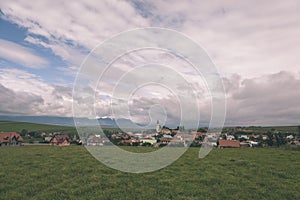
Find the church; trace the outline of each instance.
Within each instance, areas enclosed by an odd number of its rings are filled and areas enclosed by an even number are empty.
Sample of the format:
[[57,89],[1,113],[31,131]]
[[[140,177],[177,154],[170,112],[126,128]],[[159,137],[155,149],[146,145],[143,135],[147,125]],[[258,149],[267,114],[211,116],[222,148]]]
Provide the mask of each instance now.
[[171,129],[165,126],[161,127],[160,122],[159,124],[159,120],[157,120],[156,129],[156,133],[169,134],[175,133],[175,135],[178,131],[178,129]]

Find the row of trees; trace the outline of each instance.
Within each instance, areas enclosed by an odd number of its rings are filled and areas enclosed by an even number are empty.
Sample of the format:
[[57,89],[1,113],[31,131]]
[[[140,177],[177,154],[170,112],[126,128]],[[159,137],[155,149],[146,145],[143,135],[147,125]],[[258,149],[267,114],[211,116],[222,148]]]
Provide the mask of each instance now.
[[288,141],[285,136],[284,134],[280,133],[272,134],[274,133],[268,132],[267,135],[268,139],[264,142],[269,146],[275,146],[280,147],[278,146],[284,145],[288,143]]

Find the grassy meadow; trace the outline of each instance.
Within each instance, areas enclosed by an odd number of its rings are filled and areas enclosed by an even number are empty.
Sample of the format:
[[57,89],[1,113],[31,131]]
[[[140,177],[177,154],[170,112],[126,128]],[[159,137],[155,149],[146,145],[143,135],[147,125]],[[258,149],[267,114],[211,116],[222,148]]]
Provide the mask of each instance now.
[[29,131],[54,131],[52,132],[59,131],[76,131],[75,127],[63,126],[49,125],[45,124],[41,124],[22,122],[3,121],[0,121],[0,131],[7,132],[11,131],[14,132],[21,132],[22,129],[25,129]]
[[[205,159],[198,159],[199,148],[191,148],[179,159],[171,165],[158,171],[144,174],[133,174],[121,172],[107,167],[95,159],[81,146],[60,147],[46,146],[23,146],[19,147],[8,147],[0,148],[0,199],[294,199],[300,199],[300,151],[276,148],[238,149],[214,149]],[[139,151],[148,151],[147,147],[128,147],[128,150]]]
[[251,127],[247,127],[244,129],[255,133],[257,133],[266,132],[275,130],[281,132],[286,133],[284,132],[294,133],[292,132],[297,133],[298,131],[298,126],[272,126],[266,127],[262,126],[264,127],[258,126],[255,127],[251,126],[253,127],[249,126]]

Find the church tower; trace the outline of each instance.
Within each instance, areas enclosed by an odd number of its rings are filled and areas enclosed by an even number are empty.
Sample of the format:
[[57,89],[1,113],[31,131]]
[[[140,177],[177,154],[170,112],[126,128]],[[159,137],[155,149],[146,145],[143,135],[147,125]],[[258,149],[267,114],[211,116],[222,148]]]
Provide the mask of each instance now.
[[156,128],[156,132],[159,133],[161,131],[161,127],[159,123],[159,120],[157,120]]

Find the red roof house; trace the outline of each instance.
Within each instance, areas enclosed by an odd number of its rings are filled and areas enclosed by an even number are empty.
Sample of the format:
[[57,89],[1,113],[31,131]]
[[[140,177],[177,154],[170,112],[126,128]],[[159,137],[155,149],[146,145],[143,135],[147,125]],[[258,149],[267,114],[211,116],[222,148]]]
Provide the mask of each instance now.
[[0,146],[17,146],[21,145],[21,144],[23,141],[23,139],[18,133],[14,132],[0,132]]
[[69,146],[70,144],[70,138],[66,135],[55,135],[50,141],[50,145],[59,146]]
[[219,148],[239,148],[240,146],[240,145],[239,141],[233,140],[220,140],[218,141],[219,145]]

